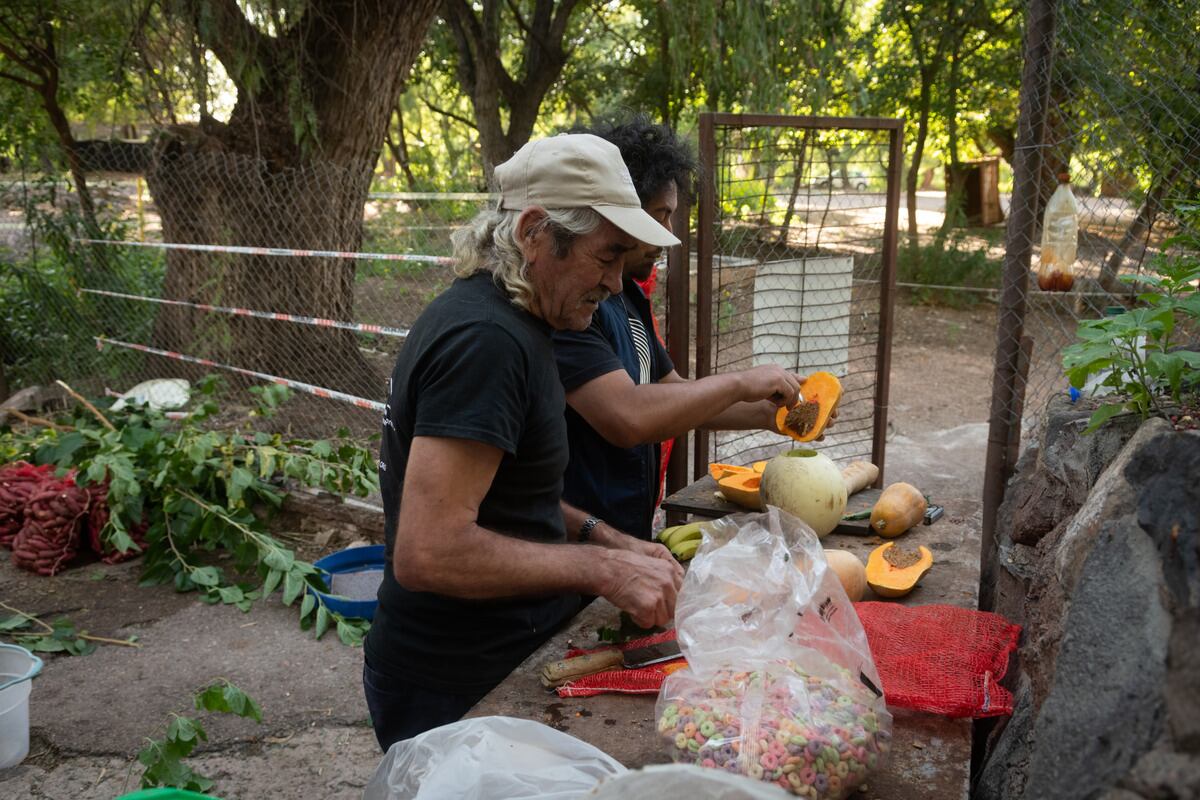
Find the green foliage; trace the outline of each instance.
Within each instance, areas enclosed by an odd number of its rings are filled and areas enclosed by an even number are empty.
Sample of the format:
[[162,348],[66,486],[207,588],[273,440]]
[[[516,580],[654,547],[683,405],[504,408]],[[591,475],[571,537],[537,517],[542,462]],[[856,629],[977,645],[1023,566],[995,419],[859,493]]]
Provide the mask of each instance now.
[[87,632],[78,632],[74,624],[65,617],[60,617],[49,625],[40,621],[37,617],[22,612],[18,612],[7,618],[0,620],[0,635],[9,639],[14,643],[32,652],[57,653],[65,653],[69,655],[88,655],[96,649],[96,645],[81,636]]
[[1200,352],[1174,348],[1173,334],[1185,327],[1200,331],[1200,294],[1195,285],[1200,279],[1200,260],[1195,254],[1200,243],[1200,235],[1194,233],[1167,240],[1167,251],[1155,259],[1153,267],[1157,274],[1121,277],[1125,281],[1148,285],[1152,290],[1138,295],[1143,305],[1113,316],[1080,322],[1077,332],[1079,341],[1063,349],[1063,365],[1072,386],[1081,390],[1091,378],[1101,378],[1099,385],[1113,391],[1117,399],[1102,404],[1093,414],[1086,432],[1094,431],[1110,418],[1125,411],[1137,413],[1144,419],[1151,415],[1166,416],[1160,402],[1169,397],[1177,404],[1200,388]]
[[986,297],[982,292],[960,291],[936,287],[993,288],[998,287],[1002,264],[999,260],[989,258],[986,241],[971,241],[965,232],[956,231],[947,237],[939,237],[929,244],[916,246],[902,245],[897,254],[897,280],[902,283],[921,284],[919,288],[909,289],[913,298],[920,303],[958,307],[973,305]]
[[[199,721],[188,716],[174,715],[162,739],[147,739],[147,744],[138,754],[138,761],[146,767],[141,778],[141,788],[171,787],[197,792],[206,792],[215,785],[212,780],[196,772],[183,762],[201,741],[207,741],[209,736]],[[261,709],[255,701],[236,686],[226,680],[220,680],[196,692],[193,699],[196,710],[232,714],[262,723]]]
[[[114,382],[138,369],[144,357],[135,351],[118,348],[95,349],[91,337],[107,334],[123,340],[148,341],[157,309],[151,304],[119,300],[82,291],[94,289],[146,296],[158,296],[166,267],[161,252],[140,248],[121,249],[79,244],[74,239],[89,238],[83,217],[70,210],[51,213],[44,210],[54,190],[53,181],[42,181],[32,186],[22,209],[38,248],[26,257],[0,256],[0,351],[4,354],[6,375],[14,386],[43,383],[64,375],[87,375]],[[98,219],[102,237],[120,240],[129,237],[129,225],[125,221]]]
[[[291,439],[259,431],[214,431],[202,424],[218,410],[211,398],[218,384],[211,378],[200,384],[201,400],[178,423],[145,406],[110,413],[113,431],[78,410],[70,432],[39,428],[35,433],[0,433],[0,455],[76,469],[85,483],[109,481],[108,500],[112,515],[101,538],[122,552],[137,547],[129,532],[139,525],[147,526],[143,584],[173,583],[177,591],[200,591],[206,601],[226,603],[248,612],[253,602],[282,588],[282,601],[290,606],[304,593],[300,617],[304,629],[315,626],[318,639],[331,621],[345,644],[360,644],[369,623],[340,616],[304,588],[310,586],[327,592],[318,570],[275,540],[253,510],[278,508],[283,499],[282,481],[289,480],[342,493],[366,495],[378,487],[373,458],[366,449],[352,443]],[[258,405],[252,416],[270,416],[289,394],[286,388],[272,384],[257,389]],[[231,571],[213,562],[211,554],[218,549],[233,556]]]

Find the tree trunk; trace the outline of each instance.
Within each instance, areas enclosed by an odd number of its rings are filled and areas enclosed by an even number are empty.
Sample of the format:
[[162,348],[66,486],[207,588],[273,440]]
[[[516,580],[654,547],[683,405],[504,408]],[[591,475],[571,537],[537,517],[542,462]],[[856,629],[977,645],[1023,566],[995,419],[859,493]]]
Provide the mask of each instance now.
[[806,128],[801,141],[799,152],[797,156],[795,172],[789,196],[789,200],[782,227],[783,229],[784,243],[787,244],[788,232],[795,214],[796,204],[800,188],[805,172],[805,167],[808,150],[812,135],[812,129]]
[[906,178],[906,193],[909,245],[915,249],[918,245],[917,206],[917,193],[921,162],[928,133],[932,89],[933,69],[927,68],[920,71],[921,84],[918,105],[918,125],[912,160]]
[[[243,89],[228,125],[210,124],[203,130],[178,128],[160,139],[145,178],[162,216],[164,242],[353,251],[361,247],[363,210],[373,171],[403,81],[421,46],[437,0],[387,3],[364,0],[314,0],[307,13],[316,15],[305,30],[287,40],[288,49],[303,43],[304,53],[291,76],[278,68],[251,99]],[[156,320],[154,346],[369,397],[382,395],[384,377],[361,358],[354,333],[323,327],[165,306]],[[354,260],[168,251],[163,297],[336,320],[354,320]],[[295,125],[298,110],[312,115],[312,129],[298,138]],[[294,84],[306,87],[297,109]]]
[[411,166],[404,123],[403,115],[398,107],[396,111],[397,125],[397,137],[394,141],[389,133],[385,140],[386,144],[392,155],[394,161],[399,165],[405,176],[409,191],[416,191],[416,179]]
[[[514,2],[509,8],[525,38],[519,80],[509,75],[501,58],[502,43],[501,0],[484,0],[478,16],[474,5],[463,0],[443,0],[441,10],[453,33],[458,55],[457,70],[460,83],[472,101],[483,159],[485,178],[491,184],[495,166],[505,161],[530,139],[544,97],[558,79],[567,60],[564,44],[568,21],[579,0],[535,0],[529,19],[519,16],[523,8]],[[506,131],[503,119],[505,109],[508,117]]]
[[950,69],[947,90],[947,104],[946,115],[948,146],[950,157],[950,168],[946,171],[945,192],[945,206],[943,222],[938,232],[938,245],[940,249],[953,226],[957,224],[965,224],[965,178],[961,165],[958,142],[957,98],[961,77],[961,39],[956,37],[950,59]]
[[660,56],[659,61],[663,82],[663,89],[660,95],[660,116],[662,123],[670,126],[672,130],[676,130],[678,121],[672,114],[672,108],[671,97],[674,86],[672,67],[670,61],[670,31],[668,17],[670,11],[667,0],[659,0],[656,5]]

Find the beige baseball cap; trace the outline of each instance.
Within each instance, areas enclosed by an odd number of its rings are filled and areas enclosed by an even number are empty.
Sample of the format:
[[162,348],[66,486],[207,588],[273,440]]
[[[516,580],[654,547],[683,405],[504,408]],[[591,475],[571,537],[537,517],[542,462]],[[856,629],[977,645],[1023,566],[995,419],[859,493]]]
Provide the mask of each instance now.
[[616,145],[592,134],[565,134],[528,142],[508,160],[494,168],[501,196],[500,209],[521,210],[534,206],[550,209],[590,207],[623,231],[641,242],[660,247],[678,245],[679,240],[643,210],[627,168]]

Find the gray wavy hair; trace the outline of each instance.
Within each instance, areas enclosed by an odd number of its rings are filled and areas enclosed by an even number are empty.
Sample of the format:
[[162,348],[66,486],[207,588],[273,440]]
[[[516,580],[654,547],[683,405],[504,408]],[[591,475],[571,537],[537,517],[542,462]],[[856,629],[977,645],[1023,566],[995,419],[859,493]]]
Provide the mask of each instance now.
[[[497,285],[505,289],[514,304],[528,312],[534,289],[528,279],[528,266],[520,246],[517,222],[522,212],[518,210],[489,209],[480,213],[469,223],[452,234],[453,255],[457,260],[454,270],[457,275],[465,277],[481,272],[491,272]],[[528,232],[535,234],[544,230],[552,234],[554,255],[560,259],[566,256],[577,238],[595,231],[604,219],[589,207],[566,209],[545,209],[546,215]]]

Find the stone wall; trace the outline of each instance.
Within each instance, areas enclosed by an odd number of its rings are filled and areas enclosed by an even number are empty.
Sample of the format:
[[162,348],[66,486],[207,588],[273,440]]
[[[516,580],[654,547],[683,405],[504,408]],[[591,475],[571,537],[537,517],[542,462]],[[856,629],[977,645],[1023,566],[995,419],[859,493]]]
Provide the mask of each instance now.
[[1055,398],[1049,405],[1041,437],[1022,457],[998,517],[995,610],[1025,627],[1017,668],[1010,675],[1016,703],[1013,717],[992,732],[973,795],[980,800],[1019,798],[1200,798],[1200,434],[1175,432],[1166,421],[1119,417],[1092,435],[1082,435],[1091,411]]

